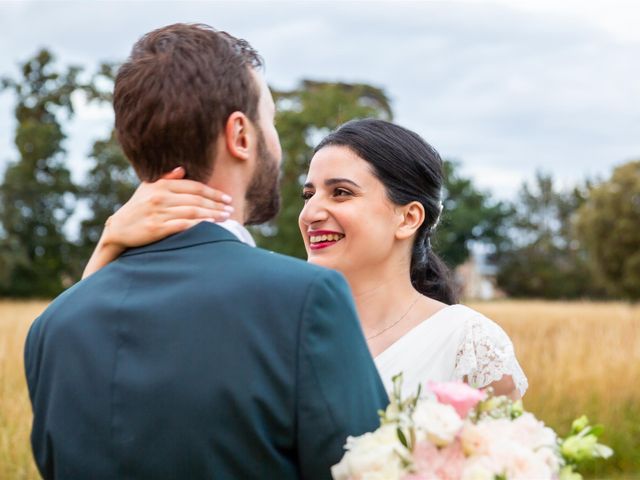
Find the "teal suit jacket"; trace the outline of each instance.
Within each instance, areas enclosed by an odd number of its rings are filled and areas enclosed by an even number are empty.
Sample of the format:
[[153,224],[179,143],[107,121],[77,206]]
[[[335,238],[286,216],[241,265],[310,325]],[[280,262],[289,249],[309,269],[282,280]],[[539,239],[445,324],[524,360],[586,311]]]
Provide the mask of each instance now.
[[60,295],[32,325],[25,347],[26,374],[34,413],[32,444],[36,462],[43,478],[76,479],[329,479],[331,466],[340,460],[346,438],[378,427],[377,410],[386,406],[387,398],[365,342],[345,280],[338,273],[241,243],[230,233],[215,224],[202,223],[187,231],[146,247],[128,250],[120,259]]

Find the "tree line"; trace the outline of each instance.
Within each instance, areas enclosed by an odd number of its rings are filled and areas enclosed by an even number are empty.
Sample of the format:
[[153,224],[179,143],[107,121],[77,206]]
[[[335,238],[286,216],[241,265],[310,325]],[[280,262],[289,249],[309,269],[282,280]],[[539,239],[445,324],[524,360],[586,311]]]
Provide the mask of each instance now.
[[[21,64],[18,78],[2,78],[0,88],[15,97],[15,144],[18,154],[6,169],[0,183],[0,297],[52,297],[77,281],[108,217],[129,198],[138,183],[112,132],[105,138],[95,140],[90,155],[91,167],[82,184],[73,181],[67,162],[65,124],[74,116],[73,96],[83,95],[86,102],[109,103],[117,65],[105,64],[90,75],[78,66],[58,67],[52,52],[42,50]],[[433,243],[436,251],[452,269],[468,260],[474,245],[483,244],[497,270],[497,285],[510,297],[640,299],[640,160],[616,167],[609,179],[585,182],[570,189],[559,189],[550,174],[539,172],[533,181],[523,184],[514,201],[498,201],[461,174],[458,162],[445,160],[446,181],[443,196],[444,212]],[[289,91],[273,91],[278,111],[276,121],[283,149],[282,210],[273,222],[253,228],[259,246],[304,259],[304,248],[298,232],[297,217],[302,205],[301,186],[315,143],[327,133],[351,118],[373,117],[393,120],[392,104],[383,89],[367,84],[336,83],[305,80]],[[78,238],[70,239],[65,231],[71,217],[82,202],[91,214],[80,222]]]

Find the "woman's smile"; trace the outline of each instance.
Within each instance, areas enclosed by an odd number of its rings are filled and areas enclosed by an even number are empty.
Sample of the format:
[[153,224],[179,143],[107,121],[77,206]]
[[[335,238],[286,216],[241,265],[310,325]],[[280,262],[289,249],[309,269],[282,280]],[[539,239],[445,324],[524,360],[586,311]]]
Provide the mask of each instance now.
[[345,235],[341,233],[327,230],[319,230],[315,231],[308,231],[309,244],[309,248],[313,250],[317,250],[326,248],[334,245],[345,237]]

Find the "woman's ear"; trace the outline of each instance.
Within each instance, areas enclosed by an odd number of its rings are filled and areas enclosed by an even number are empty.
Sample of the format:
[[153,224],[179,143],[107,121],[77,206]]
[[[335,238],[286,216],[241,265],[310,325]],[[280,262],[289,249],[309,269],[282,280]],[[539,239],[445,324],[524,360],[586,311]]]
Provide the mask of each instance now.
[[225,142],[227,149],[231,156],[239,160],[247,161],[250,157],[250,150],[252,142],[252,134],[251,123],[246,115],[240,111],[236,111],[229,116],[226,123],[224,132],[225,136]]
[[399,208],[400,222],[398,225],[395,235],[398,240],[404,240],[413,236],[424,222],[425,220],[425,210],[423,206],[420,202],[415,201]]

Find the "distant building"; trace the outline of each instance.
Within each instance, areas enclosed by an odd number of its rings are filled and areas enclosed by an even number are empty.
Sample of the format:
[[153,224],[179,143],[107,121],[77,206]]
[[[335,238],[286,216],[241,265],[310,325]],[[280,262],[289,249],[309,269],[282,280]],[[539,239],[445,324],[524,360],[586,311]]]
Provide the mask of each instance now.
[[470,257],[465,263],[457,267],[455,271],[455,276],[456,282],[459,286],[462,298],[469,300],[490,300],[505,297],[505,293],[498,288],[496,279],[497,271],[497,267],[488,262],[486,253],[476,248],[472,248]]

